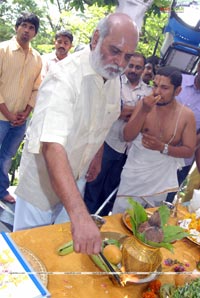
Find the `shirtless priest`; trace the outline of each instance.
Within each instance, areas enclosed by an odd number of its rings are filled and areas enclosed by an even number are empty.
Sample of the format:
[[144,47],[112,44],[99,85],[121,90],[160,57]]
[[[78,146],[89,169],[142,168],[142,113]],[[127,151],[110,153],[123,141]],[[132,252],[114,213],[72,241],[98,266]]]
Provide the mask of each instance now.
[[127,198],[131,197],[135,200],[140,202],[143,206],[158,206],[165,198],[164,193],[178,189],[177,169],[184,165],[184,158],[192,156],[194,152],[196,141],[196,128],[194,115],[192,111],[177,101],[175,98],[181,90],[182,76],[181,72],[174,67],[166,66],[159,69],[154,79],[154,85],[152,94],[139,101],[130,119],[124,128],[123,133],[123,137],[125,141],[133,141],[124,167],[121,175],[121,179],[117,195],[113,209],[113,213],[124,212],[128,206]]

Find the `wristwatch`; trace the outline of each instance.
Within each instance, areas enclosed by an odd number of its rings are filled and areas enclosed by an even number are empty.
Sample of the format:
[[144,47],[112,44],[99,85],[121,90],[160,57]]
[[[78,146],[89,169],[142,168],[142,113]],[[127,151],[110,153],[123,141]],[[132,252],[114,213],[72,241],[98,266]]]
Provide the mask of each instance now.
[[168,144],[164,144],[164,148],[162,152],[160,153],[167,155],[168,155]]

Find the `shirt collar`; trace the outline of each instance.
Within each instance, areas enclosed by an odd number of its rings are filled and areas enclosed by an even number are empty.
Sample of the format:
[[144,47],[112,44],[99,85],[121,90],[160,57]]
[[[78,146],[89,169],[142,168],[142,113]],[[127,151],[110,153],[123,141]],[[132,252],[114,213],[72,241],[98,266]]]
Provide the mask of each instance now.
[[[138,83],[133,89],[138,89],[142,87],[144,85],[146,85],[140,77],[140,79]],[[131,85],[128,79],[124,73],[121,77],[122,79],[123,84],[130,84],[130,87]]]
[[[11,48],[13,51],[22,50],[24,50],[22,48],[17,41],[16,36],[12,36],[14,37],[11,39]],[[32,53],[32,48],[30,44],[29,45],[29,52]]]
[[56,51],[51,52],[53,53],[46,54],[49,56],[47,57],[51,59],[49,60],[53,60],[57,62],[61,61],[63,59],[59,60],[56,55]]

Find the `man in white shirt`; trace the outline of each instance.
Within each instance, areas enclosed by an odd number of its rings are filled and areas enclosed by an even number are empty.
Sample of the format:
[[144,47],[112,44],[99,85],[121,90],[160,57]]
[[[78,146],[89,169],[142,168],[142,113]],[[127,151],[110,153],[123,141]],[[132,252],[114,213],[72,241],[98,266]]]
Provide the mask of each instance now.
[[41,74],[43,79],[51,67],[54,67],[55,64],[68,56],[68,53],[72,46],[73,40],[73,36],[71,32],[67,30],[58,30],[55,36],[55,51],[51,52],[53,53],[44,54],[42,57],[42,63],[43,65]]
[[14,230],[29,228],[53,223],[56,217],[64,205],[70,217],[72,237],[74,242],[74,251],[89,254],[98,253],[101,249],[101,239],[100,232],[89,214],[76,184],[76,180],[86,174],[94,179],[100,170],[101,162],[101,152],[100,148],[113,122],[118,118],[120,111],[120,84],[119,75],[123,73],[137,45],[138,39],[138,30],[132,19],[125,14],[116,13],[107,16],[105,19],[101,20],[94,33],[91,42],[91,47],[70,55],[69,59],[64,59],[55,65],[55,68],[50,70],[43,82],[39,91],[38,100],[33,116],[22,157],[20,171],[20,180],[16,192],[18,196],[16,202],[14,226]]
[[[144,70],[146,58],[140,53],[134,53],[125,72],[121,80],[121,92],[122,108],[120,117],[112,126],[105,140],[101,171],[95,180],[86,183],[84,199],[90,213],[95,213],[98,209],[119,184],[121,172],[127,156],[127,152],[128,143],[120,139],[120,133],[126,123],[131,115],[137,102],[146,95],[149,95],[151,91],[151,87],[147,86],[143,81],[141,77]],[[114,202],[115,196],[114,194],[113,196],[104,208],[101,210],[100,215],[105,216],[112,210],[112,206]]]

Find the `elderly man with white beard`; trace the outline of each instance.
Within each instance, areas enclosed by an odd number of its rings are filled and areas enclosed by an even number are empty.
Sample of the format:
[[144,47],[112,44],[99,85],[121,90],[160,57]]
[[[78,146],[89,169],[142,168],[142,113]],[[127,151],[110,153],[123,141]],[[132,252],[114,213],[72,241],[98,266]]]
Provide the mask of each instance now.
[[89,47],[76,53],[56,64],[55,68],[49,71],[43,82],[39,91],[37,103],[30,125],[21,160],[19,184],[16,191],[17,195],[14,224],[14,231],[29,228],[45,225],[53,224],[63,205],[70,216],[72,237],[74,242],[74,251],[89,254],[98,253],[101,249],[101,238],[99,230],[89,214],[76,184],[77,180],[87,174],[95,178],[100,170],[101,160],[101,147],[108,132],[114,121],[120,116],[120,75],[125,69],[138,43],[138,28],[128,15],[121,13],[115,13],[109,15],[99,23],[94,33]]

